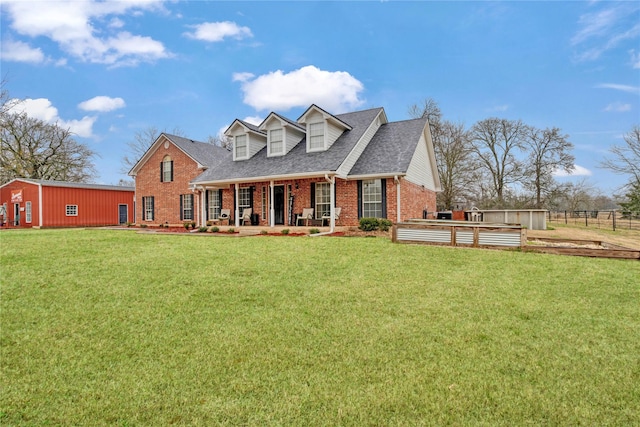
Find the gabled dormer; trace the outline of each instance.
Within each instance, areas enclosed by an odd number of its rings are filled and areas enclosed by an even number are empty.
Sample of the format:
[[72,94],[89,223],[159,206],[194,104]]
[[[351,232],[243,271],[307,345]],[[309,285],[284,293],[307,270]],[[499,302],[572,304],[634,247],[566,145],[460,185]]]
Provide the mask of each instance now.
[[301,125],[275,113],[271,112],[258,128],[267,135],[267,156],[272,157],[285,155],[294,147],[298,144],[305,135],[305,128]]
[[264,148],[267,143],[267,135],[257,127],[251,124],[238,119],[236,119],[223,134],[232,139],[233,147],[233,160],[236,161],[246,160],[250,158],[259,151]]
[[351,126],[343,121],[317,106],[313,103],[300,117],[297,122],[305,127],[307,136],[306,141],[306,152],[318,152],[328,150],[344,131],[351,130]]

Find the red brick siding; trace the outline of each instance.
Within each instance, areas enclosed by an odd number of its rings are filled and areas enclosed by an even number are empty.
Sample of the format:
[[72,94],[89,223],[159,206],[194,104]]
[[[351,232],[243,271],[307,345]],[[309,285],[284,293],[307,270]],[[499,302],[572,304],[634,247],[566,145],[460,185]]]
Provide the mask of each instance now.
[[[180,219],[180,194],[194,194],[194,221],[200,223],[200,200],[199,193],[192,193],[189,187],[189,182],[204,171],[197,168],[197,164],[181,150],[170,142],[168,148],[164,148],[164,144],[161,144],[139,171],[135,179],[136,183],[136,223],[141,224],[155,225],[167,223],[171,225],[180,225],[184,222]],[[173,182],[160,182],[160,164],[166,155],[170,156],[173,161]],[[154,221],[142,221],[142,197],[154,196]]]
[[[422,213],[425,208],[430,212],[435,211],[435,192],[429,190],[405,180],[401,180],[401,219],[422,218]],[[357,181],[348,181],[336,178],[336,207],[341,207],[341,214],[337,225],[344,226],[355,226],[359,225],[358,208]],[[312,207],[310,186],[312,182],[321,183],[326,181],[321,178],[281,181],[274,181],[274,185],[285,185],[285,198],[287,189],[290,184],[294,200],[293,213],[300,213],[305,208]],[[260,225],[269,225],[268,218],[269,212],[267,207],[267,217],[262,216],[262,188],[266,186],[269,199],[269,182],[241,183],[240,188],[255,186],[253,212],[260,214]],[[397,223],[397,188],[393,178],[388,178],[386,184],[387,218]],[[232,185],[229,190],[223,190],[223,208],[232,209],[232,217],[235,218],[234,207],[234,199],[235,189]],[[288,218],[288,202],[285,200],[285,218]]]

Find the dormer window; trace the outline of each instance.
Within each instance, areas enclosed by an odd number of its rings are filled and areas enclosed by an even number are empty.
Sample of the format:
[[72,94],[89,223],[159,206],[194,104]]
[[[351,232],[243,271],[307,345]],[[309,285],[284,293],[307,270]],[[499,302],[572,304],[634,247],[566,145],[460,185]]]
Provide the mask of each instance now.
[[309,123],[309,151],[313,151],[324,150],[325,146],[325,130],[325,122],[318,122],[314,123]]
[[276,155],[283,154],[284,152],[283,133],[283,129],[274,129],[269,131],[269,155]]
[[235,159],[242,159],[247,158],[248,154],[247,139],[247,135],[246,134],[240,135],[235,136],[234,148]]

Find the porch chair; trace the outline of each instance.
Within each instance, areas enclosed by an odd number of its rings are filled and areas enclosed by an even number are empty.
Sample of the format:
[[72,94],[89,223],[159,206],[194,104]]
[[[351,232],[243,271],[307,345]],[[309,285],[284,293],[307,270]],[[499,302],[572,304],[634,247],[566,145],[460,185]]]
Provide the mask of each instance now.
[[296,222],[296,226],[298,226],[301,220],[305,220],[305,226],[308,226],[309,220],[313,219],[314,208],[304,208],[303,211],[302,215],[298,216]]
[[[335,212],[335,221],[336,223],[340,220],[339,219],[341,212],[341,207],[336,207],[334,212]],[[325,225],[325,221],[330,221],[331,218],[330,213],[330,212],[323,214],[322,218],[322,222],[323,226]]]
[[221,209],[218,219],[220,222],[224,221],[228,221],[228,225],[232,224],[231,223],[230,209]]
[[240,220],[242,223],[242,225],[246,225],[247,220],[248,221],[250,226],[251,224],[251,222],[252,208],[245,208],[241,217]]

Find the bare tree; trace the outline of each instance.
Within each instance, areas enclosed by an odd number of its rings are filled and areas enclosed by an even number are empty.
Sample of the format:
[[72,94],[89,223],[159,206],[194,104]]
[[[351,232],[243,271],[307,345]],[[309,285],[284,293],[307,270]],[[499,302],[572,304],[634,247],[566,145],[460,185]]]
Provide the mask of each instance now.
[[590,208],[592,200],[596,193],[593,185],[584,179],[578,182],[566,184],[562,193],[564,203],[560,206],[565,208],[564,209],[572,212],[580,210],[587,210]]
[[516,154],[524,148],[524,139],[526,127],[520,120],[515,121],[496,118],[490,118],[478,122],[472,127],[473,149],[477,156],[480,167],[486,171],[490,181],[490,189],[495,195],[494,207],[504,207],[505,197],[505,191],[509,185],[520,181],[523,176],[524,168],[521,162],[517,159]]
[[468,201],[474,188],[480,177],[477,171],[477,167],[473,153],[470,134],[465,128],[463,124],[455,124],[445,121],[439,124],[439,135],[434,141],[434,147],[442,190],[437,196],[438,206],[448,210],[457,202],[463,200]]
[[413,104],[408,110],[409,115],[414,118],[427,118],[433,143],[442,191],[437,196],[437,204],[439,208],[450,209],[457,202],[463,200],[468,201],[478,179],[477,169],[474,165],[470,134],[465,128],[463,124],[456,124],[442,120],[442,113],[436,101],[431,98],[426,98],[421,105]]
[[64,129],[55,124],[50,124],[38,119],[28,117],[26,113],[15,113],[7,111],[0,116],[0,167],[1,173],[0,180],[4,183],[19,177],[26,178],[69,181],[74,182],[90,182],[96,173],[92,159],[96,154],[85,145],[74,140],[69,129]]
[[134,138],[132,141],[127,142],[127,152],[122,159],[121,173],[128,174],[130,171],[142,157],[162,133],[169,133],[178,136],[185,137],[184,131],[177,127],[172,130],[174,131],[168,132],[166,130],[160,130],[155,126],[150,126],[135,133]]
[[574,146],[568,139],[568,135],[563,135],[559,128],[549,128],[542,130],[531,127],[526,130],[525,144],[528,148],[528,156],[523,183],[534,192],[535,200],[535,208],[539,209],[543,207],[543,198],[555,190],[558,184],[553,177],[554,170],[562,169],[570,173],[574,168],[575,157],[570,153]]
[[207,143],[225,148],[230,151],[231,151],[233,146],[233,142],[232,139],[222,134],[214,136],[213,135],[209,135],[207,139]]
[[629,176],[628,186],[632,188],[634,184],[640,183],[640,125],[635,125],[628,133],[624,135],[624,139],[625,145],[614,145],[609,150],[613,157],[604,159],[599,166],[610,170],[617,174],[625,175]]

